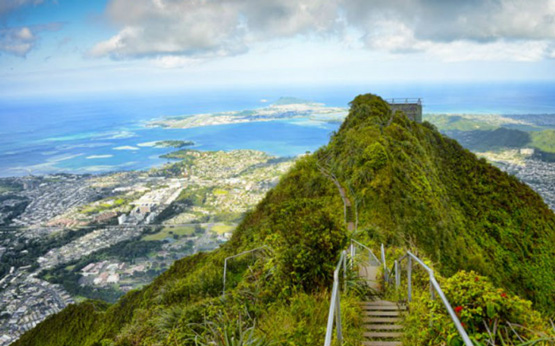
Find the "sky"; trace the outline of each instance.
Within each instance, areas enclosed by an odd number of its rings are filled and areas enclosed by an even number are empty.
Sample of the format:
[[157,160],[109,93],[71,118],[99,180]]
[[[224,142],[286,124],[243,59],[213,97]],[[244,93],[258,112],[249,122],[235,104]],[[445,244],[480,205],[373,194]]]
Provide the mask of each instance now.
[[427,83],[505,81],[555,81],[555,0],[0,0],[0,95],[16,97],[127,92],[145,92],[182,89],[300,85],[348,85],[371,82],[396,83]]

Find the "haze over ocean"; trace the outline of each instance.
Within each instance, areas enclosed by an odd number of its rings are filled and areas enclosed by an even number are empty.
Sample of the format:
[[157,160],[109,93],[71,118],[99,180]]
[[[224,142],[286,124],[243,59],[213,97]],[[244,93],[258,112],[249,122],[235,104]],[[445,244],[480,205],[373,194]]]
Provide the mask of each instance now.
[[62,172],[71,173],[97,173],[120,170],[145,169],[167,162],[158,156],[175,149],[149,147],[149,142],[171,139],[196,141],[195,149],[206,150],[257,149],[279,156],[293,156],[314,150],[328,142],[330,133],[338,128],[338,124],[309,124],[305,122],[279,121],[213,126],[188,129],[145,128],[145,122],[158,117],[258,108],[265,106],[283,96],[291,96],[323,103],[330,106],[348,107],[348,103],[357,94],[371,92],[387,98],[396,97],[423,97],[424,113],[537,114],[555,114],[555,83],[531,83],[431,84],[413,85],[409,84],[344,86],[241,89],[237,90],[225,89],[188,91],[142,95],[79,97],[51,99],[44,98],[24,99],[0,99],[0,177]]

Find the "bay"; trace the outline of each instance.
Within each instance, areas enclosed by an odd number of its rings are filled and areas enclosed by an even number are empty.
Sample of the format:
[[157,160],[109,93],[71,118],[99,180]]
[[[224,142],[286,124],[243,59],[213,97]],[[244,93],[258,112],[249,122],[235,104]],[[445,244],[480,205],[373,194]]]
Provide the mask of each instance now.
[[293,120],[222,125],[185,129],[166,129],[145,127],[146,122],[152,119],[167,116],[251,109],[265,106],[282,96],[291,96],[323,103],[331,106],[348,107],[348,103],[357,94],[372,92],[387,98],[397,97],[422,97],[425,112],[434,113],[526,114],[555,114],[555,83],[530,82],[526,83],[451,83],[340,85],[320,87],[309,86],[239,89],[225,88],[137,94],[103,95],[72,97],[21,99],[0,99],[0,177],[63,172],[74,173],[98,173],[122,170],[147,169],[167,162],[158,156],[176,149],[152,147],[151,142],[173,139],[195,141],[194,149],[209,150],[257,149],[278,156],[294,156],[315,150],[328,142],[330,134],[339,127],[338,123],[320,123]]

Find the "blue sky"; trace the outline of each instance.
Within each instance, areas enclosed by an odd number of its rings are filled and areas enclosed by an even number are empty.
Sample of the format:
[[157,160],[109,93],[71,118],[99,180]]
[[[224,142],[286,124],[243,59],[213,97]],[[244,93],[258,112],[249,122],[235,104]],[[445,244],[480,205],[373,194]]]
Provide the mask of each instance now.
[[288,85],[341,85],[371,82],[406,83],[461,81],[554,81],[555,74],[555,0],[465,0],[181,0],[115,0],[99,1],[69,0],[3,0],[0,4],[0,92],[5,96],[24,96],[130,92],[195,88]]

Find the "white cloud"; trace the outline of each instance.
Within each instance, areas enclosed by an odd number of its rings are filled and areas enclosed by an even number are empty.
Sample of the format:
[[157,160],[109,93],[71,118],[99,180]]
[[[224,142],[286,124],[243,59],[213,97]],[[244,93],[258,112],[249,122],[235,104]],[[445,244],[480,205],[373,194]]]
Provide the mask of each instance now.
[[5,28],[0,29],[0,52],[9,54],[21,57],[25,57],[35,46],[38,40],[38,35],[45,31],[56,31],[60,29],[62,25],[61,23],[49,23],[51,24],[30,26]]
[[96,45],[91,51],[92,56],[109,56],[116,59],[171,55],[178,55],[198,58],[228,56],[246,53],[250,44],[271,39],[296,36],[300,34],[329,34],[336,25],[338,7],[336,0],[325,1],[317,0],[304,1],[290,0],[231,0],[227,1],[181,0],[173,1],[155,0],[112,0],[107,8],[110,19],[123,28],[115,36]]
[[23,57],[32,49],[35,43],[35,37],[31,31],[28,27],[21,27],[23,28],[18,28],[0,29],[0,52],[2,52],[18,56]]
[[342,3],[346,6],[345,13],[350,24],[359,28],[363,35],[363,41],[368,48],[397,53],[420,52],[424,51],[436,56],[443,57],[450,61],[469,60],[503,60],[526,61],[549,58],[549,46],[555,39],[555,2],[551,0],[477,0],[459,1],[437,0],[348,0]]
[[337,37],[353,43],[353,33],[358,33],[359,40],[369,49],[398,53],[429,52],[452,59],[458,49],[463,47],[472,52],[460,52],[464,59],[482,59],[523,60],[551,58],[553,54],[552,46],[555,39],[555,1],[547,0],[307,0],[110,0],[106,14],[120,29],[116,35],[97,44],[90,52],[94,57],[107,56],[117,59],[155,57],[162,67],[183,66],[188,60],[161,57],[184,57],[196,59],[238,55],[246,52],[255,45],[270,40],[300,37]]
[[154,65],[159,67],[172,69],[173,68],[178,68],[190,66],[198,63],[199,60],[192,58],[181,56],[176,56],[171,55],[167,56],[161,56],[154,58]]

